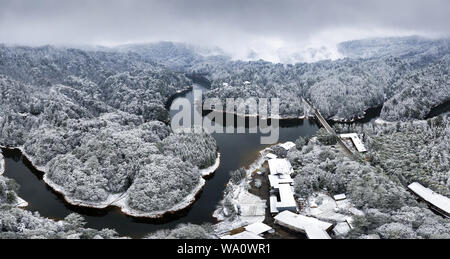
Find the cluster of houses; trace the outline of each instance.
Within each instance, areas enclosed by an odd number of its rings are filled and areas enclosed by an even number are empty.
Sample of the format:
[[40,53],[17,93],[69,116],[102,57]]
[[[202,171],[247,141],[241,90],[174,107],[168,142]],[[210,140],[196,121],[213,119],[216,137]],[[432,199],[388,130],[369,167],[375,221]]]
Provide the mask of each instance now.
[[[299,214],[299,207],[295,198],[294,193],[293,180],[291,176],[293,172],[293,168],[288,160],[279,158],[275,154],[269,153],[265,155],[270,171],[268,177],[270,188],[270,212],[274,219],[274,223],[293,231],[303,233],[310,239],[331,239],[329,234],[332,230],[337,235],[348,233],[353,227],[353,219],[347,215],[334,212],[339,208],[349,211],[354,215],[359,215],[357,210],[348,202],[345,194],[336,195],[332,197],[325,194],[320,194],[327,199],[325,203],[324,197],[316,197],[321,199],[322,205],[318,207],[313,200],[308,201],[309,206],[306,209],[306,213]],[[418,183],[413,183],[407,187],[413,193],[428,204],[430,208],[445,217],[450,218],[450,199],[434,192]],[[263,234],[275,231],[269,226],[262,223],[255,223],[245,227],[244,231],[238,234],[223,236],[224,239],[261,239]],[[350,139],[358,152],[363,153],[367,152],[367,150],[359,137],[356,133],[340,134],[340,139]],[[296,146],[291,141],[280,145],[278,145],[287,151]],[[328,219],[332,219],[337,225],[324,221]]]
[[293,170],[291,165],[288,160],[284,159],[273,158],[268,160],[269,167],[270,173],[268,177],[271,190],[270,201],[270,210],[271,214],[276,214],[282,211],[287,210],[294,212],[297,212],[297,205],[294,197],[293,186],[293,180],[291,177]]
[[[293,169],[290,163],[287,159],[280,159],[275,155],[270,153],[266,155],[268,162],[270,172],[268,177],[271,190],[270,201],[270,213],[274,216],[275,224],[285,227],[294,231],[306,234],[309,239],[331,239],[327,232],[333,228],[333,224],[316,219],[316,218],[300,215],[297,213],[299,212],[297,202],[294,196],[293,183],[291,176]],[[279,146],[287,150],[292,148],[296,145],[292,142],[288,142]]]
[[[270,200],[270,212],[275,220],[275,224],[285,227],[294,231],[306,234],[309,239],[331,239],[328,233],[335,227],[333,224],[311,217],[298,214],[299,213],[297,201],[294,196],[293,181],[291,177],[293,169],[290,163],[287,159],[280,159],[275,155],[270,153],[266,155],[268,162],[270,172],[268,177],[271,191]],[[339,135],[341,139],[350,139],[358,152],[363,153],[368,152],[357,133]],[[279,145],[287,151],[296,146],[292,141]],[[345,194],[334,196],[336,202],[346,199]],[[347,231],[352,227],[349,223],[345,230]]]

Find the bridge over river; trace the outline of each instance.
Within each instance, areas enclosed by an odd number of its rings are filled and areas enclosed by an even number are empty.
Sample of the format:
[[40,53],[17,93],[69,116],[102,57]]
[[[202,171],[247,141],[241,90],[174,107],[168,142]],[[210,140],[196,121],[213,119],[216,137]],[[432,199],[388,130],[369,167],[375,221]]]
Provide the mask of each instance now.
[[310,102],[303,98],[303,101],[307,103],[311,108],[313,110],[316,117],[319,122],[328,132],[336,137],[338,143],[342,148],[346,154],[351,155],[355,154],[353,152],[342,139],[329,124],[326,120],[321,114],[319,110],[314,107]]

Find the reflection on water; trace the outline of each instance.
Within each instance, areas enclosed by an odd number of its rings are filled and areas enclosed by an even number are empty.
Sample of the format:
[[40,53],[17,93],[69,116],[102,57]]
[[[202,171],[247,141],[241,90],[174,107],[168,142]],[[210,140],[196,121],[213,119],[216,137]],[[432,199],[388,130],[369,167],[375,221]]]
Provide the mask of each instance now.
[[[118,208],[92,209],[69,205],[60,195],[52,191],[42,180],[42,173],[34,169],[26,158],[17,150],[4,150],[6,162],[6,176],[14,179],[22,186],[18,195],[30,203],[28,210],[37,211],[43,216],[56,219],[61,219],[73,212],[83,215],[87,221],[87,227],[98,229],[107,228],[116,229],[120,234],[135,237],[142,237],[150,232],[160,229],[173,227],[181,223],[190,223],[199,224],[207,222],[215,222],[212,214],[221,198],[226,184],[229,180],[229,172],[252,163],[257,157],[260,151],[268,146],[260,144],[261,133],[255,134],[243,133],[245,134],[213,134],[221,154],[221,165],[213,176],[209,178],[205,187],[194,204],[189,208],[175,215],[168,216],[160,220],[138,219],[121,214]],[[313,120],[291,120],[280,123],[280,142],[293,141],[302,136],[312,136],[319,128]],[[192,92],[187,92],[184,96],[193,100]],[[194,85],[195,89],[202,89],[199,85]],[[172,117],[174,112],[170,112]]]

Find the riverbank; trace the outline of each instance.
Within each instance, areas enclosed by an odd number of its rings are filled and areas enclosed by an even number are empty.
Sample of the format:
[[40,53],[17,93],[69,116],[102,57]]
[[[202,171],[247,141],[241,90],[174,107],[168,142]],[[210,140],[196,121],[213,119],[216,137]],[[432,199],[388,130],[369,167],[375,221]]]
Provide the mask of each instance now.
[[[214,225],[215,235],[222,236],[232,231],[254,223],[262,223],[265,219],[266,201],[257,196],[252,194],[248,191],[249,185],[252,180],[252,176],[253,172],[262,166],[266,160],[265,157],[270,151],[270,147],[259,152],[259,155],[255,161],[246,168],[246,177],[237,185],[233,184],[231,181],[227,183],[227,189],[229,188],[233,191],[230,193],[225,193],[217,208],[213,213],[213,215],[219,222]],[[241,211],[241,214],[230,218],[228,218],[232,212],[228,211],[225,204],[227,199],[231,200],[235,211]],[[254,213],[249,213],[244,207],[246,206],[252,206],[254,209]]]
[[187,93],[193,90],[194,86],[189,86],[185,88],[177,91],[174,95],[170,96],[165,103],[165,109],[169,111],[172,104],[174,100],[180,97],[185,95]]
[[[206,183],[205,178],[213,174],[220,166],[220,153],[217,153],[217,157],[215,163],[210,167],[203,169],[198,169],[201,176],[199,184],[194,189],[191,194],[185,197],[182,201],[171,208],[166,210],[148,213],[138,211],[131,208],[126,204],[127,192],[115,194],[110,194],[107,199],[101,202],[91,202],[70,198],[68,193],[50,179],[47,177],[48,167],[44,166],[36,166],[33,156],[26,153],[23,147],[17,147],[13,148],[9,147],[0,147],[3,149],[17,149],[29,160],[32,166],[43,174],[42,180],[54,191],[62,196],[65,202],[71,205],[82,207],[97,209],[104,209],[110,207],[118,207],[124,215],[135,217],[155,219],[162,218],[167,214],[174,214],[191,206],[195,202],[197,197],[202,190]],[[24,204],[23,199],[20,204]],[[2,168],[5,168],[4,164]]]
[[198,196],[203,189],[207,182],[205,178],[210,176],[219,168],[220,164],[220,154],[219,152],[214,165],[207,167],[209,168],[198,170],[202,177],[200,180],[200,182],[189,195],[184,198],[183,201],[177,204],[171,208],[167,210],[152,212],[142,212],[131,208],[125,203],[128,197],[127,192],[109,205],[119,207],[124,214],[135,217],[142,218],[161,218],[168,214],[174,214],[180,211],[188,208],[194,204]]
[[448,100],[444,102],[443,103],[432,108],[431,109],[427,116],[426,115],[425,120],[428,119],[442,115],[450,112],[450,100]]
[[3,175],[5,170],[5,162],[2,152],[0,152],[0,175]]
[[[371,120],[375,117],[379,117],[381,112],[382,106],[377,106],[375,107],[371,107],[364,111],[362,116],[351,118],[353,119],[337,118],[334,117],[326,119],[334,123],[346,123],[365,122],[369,122],[365,120]],[[316,115],[306,113],[300,116],[288,116],[284,115],[272,116],[261,117],[261,119],[264,120],[278,120],[282,121],[295,120],[299,120],[314,119]],[[202,111],[208,113],[212,112],[219,113],[225,115],[229,114],[238,117],[247,119],[252,118],[260,119],[260,117],[258,114],[245,114],[214,109],[208,109]]]
[[203,112],[210,113],[210,112],[219,113],[225,115],[232,115],[237,117],[246,118],[254,118],[258,119],[260,118],[263,120],[293,120],[300,119],[300,120],[312,118],[315,116],[309,116],[305,115],[299,116],[281,116],[279,115],[275,117],[276,116],[270,116],[262,117],[257,114],[244,114],[235,112],[231,112],[215,109],[204,109]]
[[[261,150],[257,159],[245,170],[246,174],[245,178],[238,185],[230,181],[227,188],[229,191],[225,193],[220,205],[214,213],[214,216],[220,221],[214,226],[215,234],[219,236],[235,235],[243,231],[246,226],[256,223],[262,223],[271,227],[272,231],[263,235],[264,238],[271,239],[304,239],[307,237],[303,234],[294,232],[284,228],[276,224],[270,212],[270,204],[269,200],[270,194],[270,184],[268,178],[270,173],[267,161],[276,153],[275,149],[283,147],[283,142]],[[234,211],[230,212],[231,203],[234,207]]]
[[[22,198],[18,196],[16,198],[17,200],[15,204],[12,204],[12,206],[20,208],[24,208],[28,206],[30,204]],[[1,176],[5,173],[6,167],[6,165],[4,157],[1,151],[0,154],[0,176]],[[0,148],[4,148],[2,147],[0,147]]]

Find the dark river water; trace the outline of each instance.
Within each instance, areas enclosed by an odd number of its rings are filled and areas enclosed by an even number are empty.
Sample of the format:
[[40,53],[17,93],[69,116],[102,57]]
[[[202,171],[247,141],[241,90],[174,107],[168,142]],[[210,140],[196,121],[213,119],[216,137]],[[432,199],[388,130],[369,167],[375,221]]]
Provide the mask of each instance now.
[[[119,209],[112,207],[105,209],[93,209],[73,206],[65,202],[61,195],[57,194],[42,181],[43,173],[36,170],[27,159],[17,150],[3,150],[6,161],[6,169],[5,176],[15,179],[21,187],[18,195],[30,204],[27,210],[39,212],[43,216],[54,219],[62,219],[72,212],[78,213],[84,216],[87,222],[87,227],[98,229],[109,228],[117,230],[119,234],[136,238],[142,237],[149,233],[160,229],[173,227],[181,223],[192,223],[199,224],[207,222],[215,223],[212,214],[222,197],[226,184],[229,180],[229,172],[243,166],[247,166],[256,160],[260,151],[268,146],[260,144],[261,134],[234,134],[212,134],[217,142],[221,156],[220,166],[214,175],[208,178],[206,185],[195,203],[189,208],[179,213],[157,220],[140,219],[127,216],[121,213]],[[294,141],[301,136],[312,136],[319,128],[314,120],[291,120],[280,122],[280,142]],[[192,90],[178,97],[193,99]],[[195,85],[193,89],[203,89],[199,86]]]
[[431,109],[430,113],[427,115],[425,119],[428,119],[436,117],[442,114],[449,113],[450,111],[450,100],[442,104]]

